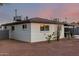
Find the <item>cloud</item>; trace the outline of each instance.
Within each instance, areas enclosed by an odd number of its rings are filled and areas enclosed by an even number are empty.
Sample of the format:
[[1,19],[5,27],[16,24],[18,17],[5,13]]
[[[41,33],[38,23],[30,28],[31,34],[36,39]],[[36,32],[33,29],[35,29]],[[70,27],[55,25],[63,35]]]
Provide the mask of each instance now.
[[[18,10],[18,14],[24,16],[24,17],[27,16],[32,17],[36,17],[49,18],[47,19],[58,17],[63,18],[67,17],[70,19],[67,19],[71,21],[71,19],[79,19],[79,4],[75,3],[68,3],[70,4],[66,3],[50,3],[52,4],[48,3],[50,4],[17,4],[17,7],[16,5],[11,7],[10,5],[7,9],[7,7],[2,9],[6,9],[2,11],[4,12],[1,12],[0,13],[0,17],[6,18],[5,17],[8,18],[10,17],[10,18],[14,16],[13,12],[14,13],[15,6]],[[13,11],[10,12],[10,9],[12,8]],[[6,16],[4,17],[2,16]],[[1,8],[0,10],[1,11]],[[8,16],[8,14],[9,14],[9,15]]]
[[64,16],[77,16],[79,12],[79,4],[65,4],[61,10],[60,8],[61,12],[60,10],[61,14],[59,15]]
[[39,11],[38,12],[38,16],[44,18],[49,18],[50,19],[53,15],[54,14],[52,8],[47,7],[45,8],[44,8]]

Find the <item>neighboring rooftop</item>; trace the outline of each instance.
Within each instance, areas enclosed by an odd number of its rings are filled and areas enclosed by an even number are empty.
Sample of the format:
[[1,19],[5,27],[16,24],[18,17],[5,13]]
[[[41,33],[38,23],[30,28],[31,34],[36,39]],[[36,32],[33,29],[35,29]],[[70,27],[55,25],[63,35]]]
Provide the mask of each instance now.
[[[11,23],[2,24],[2,26],[14,25],[18,24],[29,23],[40,23],[53,24],[57,24],[59,23],[55,21],[42,18],[37,17],[35,18],[31,18],[27,20],[16,21]],[[59,22],[61,24],[65,24],[63,22]]]

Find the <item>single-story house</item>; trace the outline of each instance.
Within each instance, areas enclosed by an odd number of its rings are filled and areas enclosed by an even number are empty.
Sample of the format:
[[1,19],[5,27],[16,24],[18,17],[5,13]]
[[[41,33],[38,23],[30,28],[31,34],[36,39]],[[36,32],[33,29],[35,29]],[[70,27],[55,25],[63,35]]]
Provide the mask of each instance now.
[[[50,20],[37,17],[35,18],[31,18],[26,20],[16,21],[11,23],[3,24],[2,25],[3,29],[5,30],[9,30],[9,37],[10,39],[14,39],[26,42],[34,42],[47,41],[46,37],[50,34],[54,33],[52,32],[57,32],[57,30],[58,22],[57,22]],[[61,27],[60,35],[60,39],[63,38],[64,38],[64,26],[62,22],[59,22],[59,24]],[[53,40],[55,39],[50,39]]]

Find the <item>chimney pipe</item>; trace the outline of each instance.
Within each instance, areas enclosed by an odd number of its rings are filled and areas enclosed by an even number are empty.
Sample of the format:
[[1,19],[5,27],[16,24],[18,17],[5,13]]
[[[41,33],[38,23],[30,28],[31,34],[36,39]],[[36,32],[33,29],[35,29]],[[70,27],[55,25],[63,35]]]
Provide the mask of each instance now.
[[26,20],[28,20],[28,16],[26,16]]

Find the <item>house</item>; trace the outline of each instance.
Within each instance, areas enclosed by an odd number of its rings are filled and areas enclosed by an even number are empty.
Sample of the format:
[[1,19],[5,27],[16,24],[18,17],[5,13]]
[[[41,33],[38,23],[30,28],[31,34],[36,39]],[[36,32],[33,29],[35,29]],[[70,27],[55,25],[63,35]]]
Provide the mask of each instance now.
[[[16,21],[11,23],[3,24],[2,23],[2,28],[3,26],[4,30],[9,30],[9,37],[10,39],[14,39],[26,42],[34,42],[47,41],[46,36],[47,38],[47,35],[54,33],[52,32],[57,32],[57,30],[58,22],[57,22],[50,20],[37,17],[35,18],[31,18],[26,20]],[[62,22],[59,22],[59,24],[61,27],[60,39],[63,38],[64,38],[64,26]],[[53,40],[55,39],[50,39]]]

